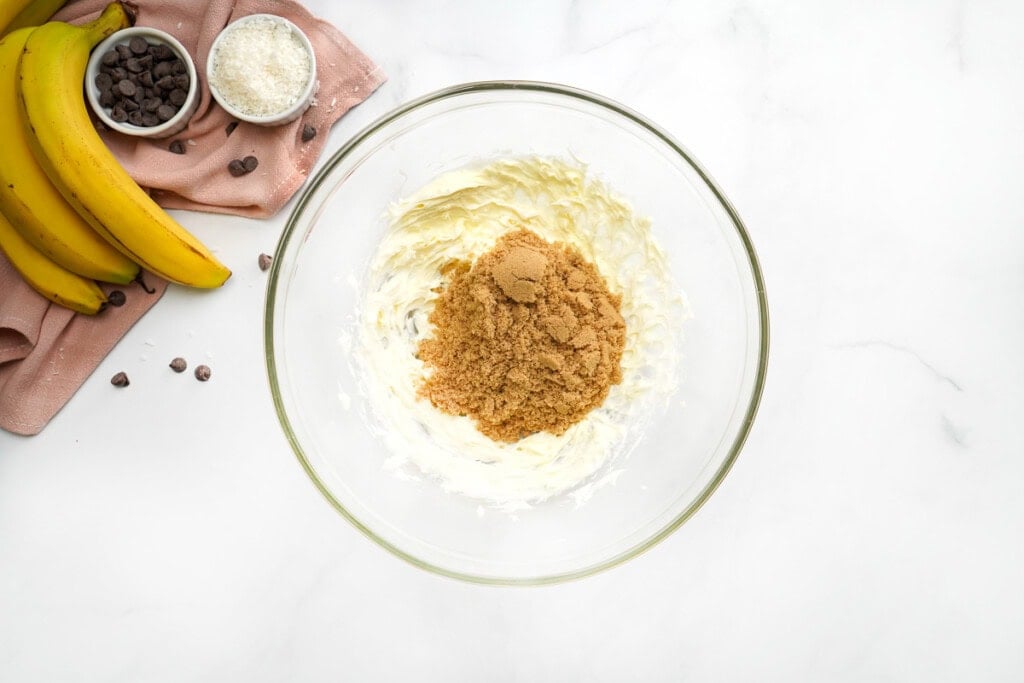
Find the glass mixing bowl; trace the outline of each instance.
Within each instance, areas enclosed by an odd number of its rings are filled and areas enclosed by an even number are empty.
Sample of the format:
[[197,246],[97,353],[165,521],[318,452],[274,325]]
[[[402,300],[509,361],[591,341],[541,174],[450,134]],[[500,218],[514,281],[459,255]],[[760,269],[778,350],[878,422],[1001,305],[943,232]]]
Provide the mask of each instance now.
[[[464,580],[504,584],[540,584],[580,577],[619,564],[659,542],[692,516],[723,480],[748,436],[763,388],[768,351],[768,313],[761,272],[748,234],[732,205],[692,156],[665,132],[635,112],[597,95],[559,85],[530,82],[483,82],[452,87],[407,104],[378,120],[345,144],[310,182],[286,225],[270,272],[265,313],[266,360],[274,404],[285,434],[304,469],[327,500],[361,532],[396,555],[424,569]],[[693,317],[685,322],[679,353],[683,370],[679,387],[664,411],[648,424],[632,450],[615,460],[615,483],[598,487],[583,505],[567,493],[512,514],[487,508],[476,500],[447,491],[428,477],[400,477],[383,466],[389,454],[368,416],[358,375],[339,340],[352,334],[370,259],[387,224],[386,210],[443,172],[477,162],[526,154],[576,159],[651,222],[652,235],[664,251],[676,283],[688,299]]]

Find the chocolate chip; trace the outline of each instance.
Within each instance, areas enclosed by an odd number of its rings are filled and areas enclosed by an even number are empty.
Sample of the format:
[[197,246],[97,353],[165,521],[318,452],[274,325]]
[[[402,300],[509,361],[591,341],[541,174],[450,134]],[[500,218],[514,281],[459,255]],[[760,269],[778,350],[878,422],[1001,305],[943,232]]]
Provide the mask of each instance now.
[[99,104],[103,107],[108,108],[112,107],[114,102],[114,96],[111,90],[107,89],[100,92],[98,99]]
[[118,55],[121,60],[127,59],[131,56],[131,52],[129,46],[124,44],[117,44],[114,48]]
[[124,108],[119,106],[114,106],[111,111],[110,118],[115,122],[122,123],[128,121],[128,114]]
[[141,111],[136,110],[129,113],[128,116],[128,122],[136,126],[143,126],[143,115]]
[[190,79],[188,74],[180,74],[173,77],[176,88],[184,90],[188,90],[190,83]]
[[105,73],[98,73],[94,80],[96,87],[101,90],[109,90],[113,85],[113,80],[109,74]]
[[167,75],[160,78],[154,83],[154,87],[161,89],[159,90],[169,91],[175,88],[175,84],[174,77],[170,75]]
[[143,71],[151,70],[153,63],[153,58],[148,55],[144,55],[146,56],[139,57],[138,60],[139,65],[142,67]]
[[241,160],[237,159],[233,160],[228,164],[228,171],[235,177],[241,176],[249,173],[256,169],[258,165],[258,161],[256,157],[252,156],[248,156]]
[[107,297],[108,304],[117,307],[123,306],[126,301],[126,296],[122,290],[113,290]]
[[132,53],[136,55],[142,55],[146,54],[149,48],[148,42],[143,38],[139,36],[134,36],[129,42],[129,48]]
[[159,98],[154,97],[144,100],[141,109],[146,112],[155,113],[163,103]]
[[130,72],[134,73],[138,73],[144,70],[144,66],[143,66],[138,58],[132,57],[125,61],[124,67]]
[[129,80],[123,79],[117,83],[114,87],[115,92],[126,97],[133,97],[137,90],[137,86]]
[[200,365],[195,368],[194,374],[197,380],[204,382],[210,379],[211,375],[211,370],[208,366],[204,365]]
[[172,66],[171,73],[175,75],[187,73],[187,69],[185,64],[180,58],[170,63]]
[[160,105],[156,112],[157,118],[164,123],[174,117],[177,112],[177,108],[170,105]]
[[173,50],[170,46],[161,44],[153,46],[150,50],[150,54],[158,61],[165,61],[176,58],[176,56]]
[[159,79],[165,76],[171,75],[172,67],[169,62],[160,62],[153,68],[152,72],[154,79]]
[[158,125],[161,121],[158,115],[148,112],[142,112],[142,125],[146,127],[152,127]]
[[238,125],[238,121],[231,121],[225,128],[225,132],[226,136],[230,136],[234,131]]
[[169,93],[168,100],[171,104],[179,107],[183,105],[187,99],[187,95],[186,91],[179,88],[176,88]]
[[115,83],[121,80],[128,78],[128,74],[127,70],[120,66],[116,66],[110,73],[112,79]]
[[186,148],[184,144],[181,140],[175,140],[170,143],[169,147],[169,151],[176,154],[182,155],[186,153]]
[[148,70],[143,72],[138,75],[138,84],[148,89],[153,87],[154,82],[153,77],[153,72]]
[[265,253],[261,253],[258,258],[258,265],[261,271],[267,271],[270,267],[272,263],[272,257]]
[[130,382],[125,372],[118,372],[110,380],[112,385],[119,388],[128,386]]
[[316,128],[311,125],[307,124],[303,126],[301,135],[301,139],[303,142],[307,142],[311,140],[315,137],[317,133]]
[[169,366],[174,372],[179,373],[183,372],[187,367],[187,363],[184,358],[176,357],[170,362]]
[[138,102],[132,99],[123,98],[121,103],[127,112],[132,112],[137,111],[141,108]]
[[110,67],[116,66],[119,60],[119,56],[116,50],[112,49],[104,54],[101,59],[101,63],[103,66]]

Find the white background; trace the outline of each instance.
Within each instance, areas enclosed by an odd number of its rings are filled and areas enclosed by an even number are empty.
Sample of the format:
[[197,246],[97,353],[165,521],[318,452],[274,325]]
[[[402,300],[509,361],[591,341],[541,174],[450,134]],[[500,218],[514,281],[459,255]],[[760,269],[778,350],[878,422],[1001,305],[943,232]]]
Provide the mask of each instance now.
[[[359,534],[312,487],[281,434],[270,400],[263,361],[262,320],[266,275],[255,266],[258,253],[273,250],[289,209],[269,222],[179,213],[236,273],[222,291],[201,294],[174,287],[119,345],[42,435],[27,439],[0,432],[0,681],[797,681],[1018,681],[1024,678],[1024,234],[1024,5],[1012,1],[782,2],[448,2],[308,0],[308,6],[329,19],[384,67],[391,80],[332,129],[328,154],[368,123],[399,103],[461,81],[509,78],[552,80],[599,92],[643,113],[679,139],[709,169],[746,221],[765,270],[773,328],[767,390],[751,439],[723,486],[691,521],[656,548],[612,571],[569,584],[533,589],[480,587],[434,576],[398,560]],[[211,365],[214,377],[205,386],[166,368],[175,355]],[[130,389],[116,391],[107,380],[120,369],[134,378]]]

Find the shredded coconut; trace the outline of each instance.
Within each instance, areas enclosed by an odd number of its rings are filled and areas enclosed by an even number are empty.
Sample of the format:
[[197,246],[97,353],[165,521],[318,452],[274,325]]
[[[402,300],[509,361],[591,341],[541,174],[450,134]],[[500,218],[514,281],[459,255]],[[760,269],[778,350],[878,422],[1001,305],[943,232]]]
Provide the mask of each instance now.
[[255,17],[228,28],[220,40],[214,55],[210,84],[231,105],[244,114],[252,116],[266,116],[280,113],[295,104],[310,81],[312,69],[311,59],[302,40],[287,24],[269,17]]

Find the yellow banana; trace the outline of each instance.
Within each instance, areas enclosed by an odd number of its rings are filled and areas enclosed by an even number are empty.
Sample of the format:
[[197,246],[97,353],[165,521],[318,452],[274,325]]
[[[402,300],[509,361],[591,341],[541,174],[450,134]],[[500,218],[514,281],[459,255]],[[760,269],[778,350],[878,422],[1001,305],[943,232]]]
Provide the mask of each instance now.
[[38,25],[49,20],[52,15],[65,4],[66,0],[0,0],[0,37],[19,28]]
[[112,246],[85,222],[63,198],[36,161],[25,135],[18,110],[15,80],[18,59],[32,28],[23,28],[10,33],[0,41],[0,140],[4,141],[0,146],[0,210],[14,227],[37,249],[68,270],[87,278],[121,284],[130,283],[139,273],[139,266]]
[[38,28],[29,35],[19,63],[18,84],[19,105],[28,140],[37,161],[63,196],[85,220],[116,248],[146,269],[168,280],[188,286],[211,288],[223,285],[231,272],[212,255],[206,247],[172,218],[139,187],[106,147],[90,120],[82,92],[85,69],[91,49],[107,36],[131,23],[125,7],[119,2],[109,4],[97,20],[79,27],[59,22],[50,22]]
[[29,285],[43,296],[58,304],[78,312],[93,315],[105,308],[107,300],[103,292],[95,282],[77,275],[57,265],[31,245],[4,217],[0,214],[0,249]]

